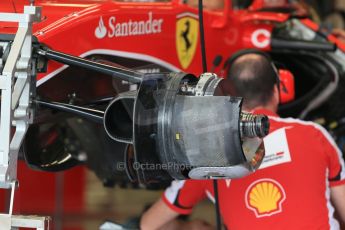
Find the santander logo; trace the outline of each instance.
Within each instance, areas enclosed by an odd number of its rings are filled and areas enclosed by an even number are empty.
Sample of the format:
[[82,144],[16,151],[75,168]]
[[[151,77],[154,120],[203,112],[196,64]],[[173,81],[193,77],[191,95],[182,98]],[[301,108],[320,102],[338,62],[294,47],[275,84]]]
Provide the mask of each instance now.
[[107,30],[104,24],[102,16],[100,18],[98,27],[96,27],[95,32],[95,36],[99,39],[101,39],[105,37],[107,33]]
[[104,22],[102,17],[100,17],[98,25],[94,32],[95,36],[99,39],[108,38],[127,37],[132,36],[140,36],[145,35],[156,34],[161,33],[164,21],[161,17],[154,15],[153,12],[148,12],[147,14],[141,15],[141,19],[136,19],[111,16]]

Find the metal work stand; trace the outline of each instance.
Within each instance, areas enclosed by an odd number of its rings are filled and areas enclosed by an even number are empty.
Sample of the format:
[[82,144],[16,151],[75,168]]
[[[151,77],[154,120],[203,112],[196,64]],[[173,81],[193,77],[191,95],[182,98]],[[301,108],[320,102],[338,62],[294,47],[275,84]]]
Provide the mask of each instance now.
[[13,41],[0,40],[0,48],[3,50],[10,50],[6,58],[0,57],[0,139],[0,188],[7,189],[11,189],[11,194],[10,209],[8,214],[0,214],[0,230],[6,230],[24,228],[35,228],[41,230],[49,229],[49,224],[50,218],[46,217],[30,216],[12,215],[14,192],[16,186],[17,176],[17,163],[19,150],[28,128],[33,118],[33,111],[30,105],[30,100],[35,89],[36,77],[35,67],[32,61],[32,23],[36,21],[40,21],[41,15],[41,8],[32,5],[24,7],[24,13],[20,14],[14,13],[0,13],[0,21],[7,22],[18,22],[18,29]]
[[19,228],[33,228],[39,230],[44,230],[49,229],[50,223],[50,218],[48,217],[31,216],[13,215],[0,214],[0,229],[8,229],[15,230]]
[[13,215],[12,213],[13,209],[14,195],[16,184],[14,181],[12,184],[11,182],[11,193],[10,204],[9,213],[7,214],[0,214],[0,229],[3,230],[15,230],[19,228],[33,228],[39,230],[49,230],[50,228],[51,217],[30,216],[18,215]]

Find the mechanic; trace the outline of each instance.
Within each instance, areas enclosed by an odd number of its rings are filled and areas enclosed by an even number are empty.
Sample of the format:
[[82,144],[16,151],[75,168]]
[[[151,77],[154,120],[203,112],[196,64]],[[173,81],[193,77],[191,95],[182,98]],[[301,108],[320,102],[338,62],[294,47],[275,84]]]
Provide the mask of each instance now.
[[[222,82],[222,89],[231,95],[244,96],[244,102],[243,109],[260,114],[265,114],[269,116],[271,125],[269,134],[265,139],[265,158],[259,169],[254,173],[241,179],[218,180],[218,197],[222,219],[228,229],[339,229],[339,223],[333,216],[335,207],[341,220],[345,221],[345,176],[344,163],[340,151],[331,137],[322,127],[312,122],[307,122],[292,118],[284,119],[277,116],[276,112],[278,107],[280,95],[278,74],[269,57],[264,53],[251,50],[235,55],[231,62],[228,78]],[[214,202],[213,180],[188,180],[184,181],[174,181],[159,200],[141,217],[141,230],[166,229],[207,229],[212,229],[209,225],[201,221],[183,222],[178,222],[174,219],[181,214],[190,214],[197,203],[207,197]]]

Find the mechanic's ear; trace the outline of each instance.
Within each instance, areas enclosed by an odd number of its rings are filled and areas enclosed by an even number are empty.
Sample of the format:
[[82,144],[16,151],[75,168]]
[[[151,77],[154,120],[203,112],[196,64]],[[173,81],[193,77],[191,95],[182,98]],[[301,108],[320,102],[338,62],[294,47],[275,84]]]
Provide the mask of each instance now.
[[278,88],[277,84],[275,84],[273,90],[273,99],[271,100],[274,100],[274,104],[279,105],[281,102],[281,94],[279,89]]

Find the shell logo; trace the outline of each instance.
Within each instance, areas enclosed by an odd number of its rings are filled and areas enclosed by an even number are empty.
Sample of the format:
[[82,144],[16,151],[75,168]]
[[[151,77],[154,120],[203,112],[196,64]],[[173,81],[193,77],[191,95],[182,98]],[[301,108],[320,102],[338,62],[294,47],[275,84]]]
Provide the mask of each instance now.
[[256,217],[261,217],[270,216],[282,212],[282,205],[286,197],[285,191],[281,185],[276,181],[272,179],[261,179],[252,183],[248,188],[246,192],[245,199],[246,204],[247,208],[251,210],[255,213]]

